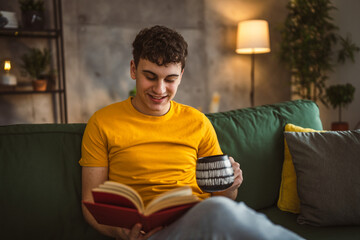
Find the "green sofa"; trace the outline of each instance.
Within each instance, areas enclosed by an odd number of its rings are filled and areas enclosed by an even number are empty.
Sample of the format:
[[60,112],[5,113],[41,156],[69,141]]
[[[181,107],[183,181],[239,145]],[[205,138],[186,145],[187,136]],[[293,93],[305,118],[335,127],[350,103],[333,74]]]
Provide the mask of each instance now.
[[[81,210],[81,169],[78,163],[81,153],[81,142],[85,124],[31,124],[27,125],[0,126],[0,233],[1,239],[106,239],[89,226],[83,218]],[[321,130],[322,126],[317,105],[312,102],[304,100],[294,101],[211,114],[207,114],[217,133],[223,152],[232,156],[240,163],[243,171],[244,181],[239,190],[237,201],[243,201],[249,206],[267,215],[274,223],[282,225],[308,239],[360,239],[360,226],[336,227],[314,227],[296,224],[296,215],[280,211],[276,206],[279,192],[284,151],[284,139],[283,132],[286,122],[301,126]]]

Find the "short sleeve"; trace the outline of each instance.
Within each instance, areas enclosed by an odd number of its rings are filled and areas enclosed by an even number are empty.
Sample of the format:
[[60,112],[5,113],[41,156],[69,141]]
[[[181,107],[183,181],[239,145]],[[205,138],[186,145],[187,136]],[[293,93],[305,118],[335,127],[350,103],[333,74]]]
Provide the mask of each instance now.
[[100,125],[97,120],[95,113],[90,119],[87,125],[83,135],[81,152],[82,154],[81,158],[79,162],[81,166],[96,167],[108,167],[108,159],[107,140],[104,134],[99,126]]
[[200,144],[198,150],[198,158],[203,157],[214,155],[218,155],[223,154],[218,141],[216,133],[209,119],[204,115],[203,116],[203,136],[200,142]]

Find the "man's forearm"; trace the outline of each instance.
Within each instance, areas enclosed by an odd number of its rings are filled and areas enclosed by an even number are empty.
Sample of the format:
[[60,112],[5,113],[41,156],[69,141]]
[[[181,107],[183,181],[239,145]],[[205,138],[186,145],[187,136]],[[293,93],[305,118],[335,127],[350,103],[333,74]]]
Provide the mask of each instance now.
[[212,196],[223,196],[231,199],[234,200],[236,199],[238,191],[238,189],[234,189],[236,190],[230,191],[216,192],[212,193]]
[[104,235],[108,236],[109,237],[118,238],[119,233],[118,233],[120,229],[116,227],[106,226],[107,225],[98,224],[94,217],[91,214],[85,206],[86,205],[82,204],[83,214],[86,221],[95,229]]

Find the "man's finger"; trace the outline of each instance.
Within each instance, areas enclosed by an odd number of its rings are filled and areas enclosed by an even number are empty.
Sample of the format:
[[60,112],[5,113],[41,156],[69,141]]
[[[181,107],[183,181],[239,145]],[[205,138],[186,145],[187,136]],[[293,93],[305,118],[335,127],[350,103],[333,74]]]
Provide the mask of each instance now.
[[142,226],[140,223],[138,223],[134,225],[130,232],[129,237],[130,240],[137,239],[138,239],[138,238],[141,233],[140,233]]
[[157,232],[163,229],[161,228],[163,227],[158,227],[154,229],[153,229],[149,232],[144,235],[144,239],[147,239],[148,238]]

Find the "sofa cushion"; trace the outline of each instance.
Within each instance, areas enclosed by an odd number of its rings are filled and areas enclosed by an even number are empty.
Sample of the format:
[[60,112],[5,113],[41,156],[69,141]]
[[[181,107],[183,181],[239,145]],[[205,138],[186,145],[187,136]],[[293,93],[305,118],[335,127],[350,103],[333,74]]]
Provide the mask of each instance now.
[[219,113],[207,114],[215,129],[223,152],[231,156],[240,163],[243,173],[244,180],[238,192],[237,201],[243,201],[249,206],[255,209],[265,208],[274,205],[278,198],[283,160],[284,142],[283,129],[287,123],[291,123],[315,129],[322,129],[322,126],[319,115],[319,109],[315,103],[307,100],[299,100],[295,101],[274,104]]
[[297,188],[300,200],[301,210],[298,219],[298,223],[319,226],[360,224],[360,176],[359,172],[360,168],[360,130],[353,131],[304,132],[286,132],[285,135],[294,164],[297,177]]
[[80,158],[82,135],[86,124],[68,124],[64,125],[49,124],[0,126],[0,185],[1,239],[23,239],[23,235],[30,239],[105,239],[88,225],[83,218],[81,208],[81,169],[78,163]]
[[258,211],[265,214],[273,223],[281,225],[290,230],[298,234],[308,240],[351,240],[358,239],[358,236],[360,236],[360,226],[347,226],[325,227],[317,227],[309,225],[301,225],[296,222],[298,215],[293,213],[285,212],[280,210],[275,206],[264,209]]
[[[297,180],[295,170],[290,152],[285,138],[284,140],[284,159],[281,178],[281,182],[279,194],[279,198],[277,204],[280,210],[286,211],[294,213],[300,213],[300,202],[297,191]],[[309,128],[303,128],[289,123],[285,127],[285,131],[298,132],[315,132],[316,130]]]

